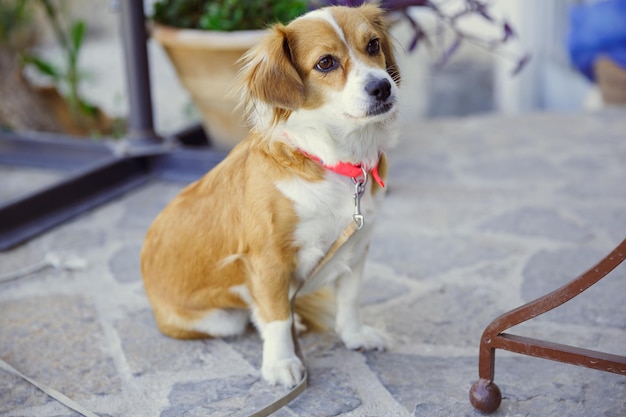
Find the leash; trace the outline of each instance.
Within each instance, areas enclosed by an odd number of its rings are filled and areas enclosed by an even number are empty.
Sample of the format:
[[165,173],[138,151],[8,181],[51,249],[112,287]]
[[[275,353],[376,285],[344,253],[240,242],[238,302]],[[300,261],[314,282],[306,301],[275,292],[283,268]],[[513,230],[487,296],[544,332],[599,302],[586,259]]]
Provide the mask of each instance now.
[[57,270],[77,270],[84,269],[87,265],[85,260],[76,257],[72,258],[64,259],[52,252],[45,255],[44,259],[35,264],[31,265],[10,273],[0,274],[0,283],[8,282],[43,270],[49,267],[51,267]]
[[[255,412],[247,417],[266,417],[278,411],[300,395],[308,387],[308,374],[297,334],[295,323],[295,304],[296,296],[306,282],[310,281],[335,255],[350,239],[354,234],[364,226],[364,217],[361,211],[361,199],[365,192],[368,176],[366,169],[361,167],[363,180],[359,176],[351,178],[355,184],[353,221],[347,226],[333,243],[327,252],[305,279],[301,281],[291,298],[290,302],[292,322],[291,333],[295,352],[305,368],[303,378],[297,385],[284,395],[262,409]],[[0,358],[0,368],[28,382],[61,404],[85,417],[99,417],[98,415],[85,408],[70,398],[61,393],[34,380],[23,374],[4,361]],[[43,261],[15,272],[0,276],[0,283],[10,281],[44,269],[50,266],[59,269],[79,269],[86,266],[79,261],[62,262],[59,258],[53,255],[48,255]]]
[[355,192],[353,196],[355,209],[353,216],[353,221],[347,226],[333,243],[323,258],[317,264],[304,280],[301,281],[290,300],[292,324],[291,329],[291,333],[295,352],[297,356],[302,362],[305,368],[303,377],[301,381],[287,393],[262,409],[248,416],[249,417],[266,417],[274,413],[285,406],[300,395],[308,387],[308,374],[304,358],[297,334],[295,323],[295,301],[298,293],[304,285],[314,277],[335,255],[350,239],[357,231],[363,228],[364,224],[364,217],[361,211],[361,199],[365,192],[368,177],[366,169],[360,166],[363,179],[358,176],[352,178],[355,185]]
[[308,372],[307,372],[304,358],[296,331],[295,320],[295,311],[294,307],[297,294],[304,284],[319,272],[345,243],[364,225],[361,217],[361,223],[357,224],[356,220],[352,221],[341,234],[333,244],[325,256],[320,261],[305,280],[301,281],[297,289],[291,298],[291,311],[292,319],[291,334],[296,355],[302,362],[305,367],[303,378],[299,383],[283,396],[279,398],[262,409],[248,416],[249,417],[266,417],[274,413],[285,406],[299,396],[308,387]]
[[49,396],[70,409],[86,417],[99,417],[98,415],[85,408],[67,396],[28,377],[17,370],[1,359],[0,360],[0,368],[11,374],[20,378],[28,382]]

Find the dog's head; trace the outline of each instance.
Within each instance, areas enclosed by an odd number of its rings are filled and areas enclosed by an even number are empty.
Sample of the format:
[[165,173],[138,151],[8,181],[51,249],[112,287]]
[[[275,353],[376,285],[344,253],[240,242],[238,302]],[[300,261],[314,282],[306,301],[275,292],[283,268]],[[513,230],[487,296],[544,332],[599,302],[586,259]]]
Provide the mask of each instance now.
[[367,4],[357,8],[330,7],[313,11],[295,20],[286,26],[279,24],[273,26],[264,40],[243,57],[243,68],[241,73],[242,103],[254,128],[262,130],[288,120],[293,116],[308,123],[364,125],[387,120],[395,115],[397,104],[397,87],[400,81],[400,77],[385,24],[383,11],[374,5]]

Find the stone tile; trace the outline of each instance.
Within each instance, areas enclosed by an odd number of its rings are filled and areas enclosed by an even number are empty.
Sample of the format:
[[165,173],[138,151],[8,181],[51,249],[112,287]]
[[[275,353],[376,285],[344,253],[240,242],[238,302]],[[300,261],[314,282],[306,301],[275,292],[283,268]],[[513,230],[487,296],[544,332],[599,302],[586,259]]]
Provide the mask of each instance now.
[[137,229],[146,231],[155,218],[160,212],[183,188],[184,184],[164,182],[153,182],[139,189],[128,196],[123,203],[125,207],[125,214],[120,220],[117,226],[122,229]]
[[562,175],[550,161],[538,156],[524,156],[514,157],[506,156],[502,158],[488,158],[476,163],[465,170],[468,174],[479,178],[491,181],[520,181],[525,182],[549,178],[553,179]]
[[20,410],[35,406],[41,405],[53,401],[48,396],[29,383],[16,376],[11,375],[0,369],[0,400],[0,416],[9,416],[13,415]]
[[613,166],[609,164],[607,165],[607,158],[598,158],[598,156],[593,154],[585,154],[583,155],[576,155],[569,157],[561,163],[561,167],[567,170],[568,174],[583,178],[587,178],[587,182],[591,178],[599,179],[604,176],[612,174]]
[[391,152],[389,173],[390,177],[390,184],[393,185],[395,180],[400,181],[412,180],[418,182],[434,181],[435,182],[450,182],[454,177],[450,162],[451,157],[447,154],[435,151],[429,153],[419,158],[409,159],[403,158],[399,150],[395,150]]
[[477,371],[475,358],[449,358],[429,357],[414,355],[372,352],[366,354],[367,363],[393,397],[411,413],[415,416],[443,417],[456,416],[473,416],[481,414],[473,410],[468,398],[469,389]]
[[339,416],[356,409],[361,405],[361,400],[356,393],[353,387],[349,386],[349,380],[345,373],[334,368],[324,367],[326,368],[314,368],[310,369],[310,384],[308,389],[289,405],[289,409],[293,411],[297,416],[304,417],[326,416],[329,417]]
[[438,346],[470,347],[477,346],[484,328],[496,317],[497,313],[505,311],[497,293],[491,289],[474,286],[454,285],[456,286],[444,286],[437,290],[432,291],[410,298],[406,298],[390,307],[384,313],[385,317],[389,318],[386,323],[387,330],[393,337],[396,345],[404,347],[417,343]]
[[201,370],[209,376],[229,375],[233,373],[244,373],[254,371],[247,363],[220,339],[182,340],[170,338],[159,332],[151,310],[143,310],[133,314],[128,314],[126,318],[117,322],[116,326],[124,353],[133,376],[138,376],[160,372],[181,372],[195,370]]
[[[523,199],[518,186],[508,186],[496,183],[470,186],[459,180],[448,183],[424,182],[407,178],[395,179],[391,178],[389,184],[389,197],[383,202],[381,221],[386,214],[394,217],[398,226],[398,220],[404,220],[403,225],[411,224],[418,219],[410,210],[414,207],[422,207],[426,205],[430,207],[441,207],[443,212],[459,211],[466,206],[470,210],[477,208],[491,212],[495,207],[514,204]],[[403,210],[410,212],[403,216],[395,216],[395,210]]]
[[[598,326],[589,327],[584,325],[585,331],[580,331],[580,325],[565,323],[562,321],[552,320],[549,312],[544,316],[536,317],[512,328],[510,333],[546,341],[618,355],[624,355],[624,347],[626,344],[626,332],[618,327]],[[557,308],[567,308],[567,305]]]
[[141,281],[140,256],[142,245],[140,244],[126,244],[114,253],[109,261],[109,268],[116,281],[120,283],[128,283]]
[[602,207],[594,204],[593,207],[576,207],[572,209],[589,227],[604,233],[615,242],[614,245],[617,246],[622,240],[626,238],[626,211],[622,207],[612,206]]
[[565,196],[571,199],[576,199],[587,202],[593,200],[613,201],[618,202],[623,201],[623,196],[626,195],[626,183],[618,178],[606,177],[600,177],[592,181],[569,183],[557,189],[557,193]]
[[405,228],[406,233],[396,234],[391,240],[373,239],[371,244],[369,258],[378,262],[389,264],[398,272],[419,280],[428,279],[447,272],[456,268],[464,268],[484,262],[497,261],[515,255],[519,249],[511,245],[489,238],[485,238],[480,236],[450,235],[446,237],[419,235],[413,229]]
[[566,219],[558,210],[554,209],[531,207],[523,207],[498,216],[486,222],[482,226],[485,230],[489,230],[517,236],[528,236],[568,242],[583,242],[590,239],[592,235],[591,231],[573,221]]
[[[530,357],[515,356],[496,358],[496,382],[503,394],[502,406],[493,416],[533,416],[538,417],[592,415],[616,417],[623,415],[626,411],[626,382],[622,376],[610,374]],[[446,358],[415,355],[383,353],[367,353],[368,363],[392,395],[415,416],[443,417],[456,416],[482,416],[469,404],[469,389],[478,378],[476,357],[450,357]]]
[[67,252],[83,252],[88,249],[93,249],[102,247],[105,241],[105,235],[104,230],[79,223],[73,222],[66,225],[62,225],[59,229],[55,229],[50,236],[52,240],[49,246],[61,248]]
[[421,234],[435,238],[439,238],[468,232],[475,235],[480,224],[486,221],[503,207],[508,207],[520,200],[520,194],[516,191],[498,186],[474,188],[459,185],[413,184],[406,182],[398,184],[391,182],[389,194],[383,203],[381,212],[378,216],[374,228],[373,241],[382,240],[387,240],[391,243],[404,236],[412,236]]
[[[626,272],[626,263],[623,263],[600,282],[566,304],[543,315],[546,319],[559,322],[595,326],[599,325],[616,327],[626,329],[626,305],[623,301],[624,285],[623,277]],[[603,251],[596,249],[574,248],[539,252],[530,258],[523,271],[524,281],[522,287],[522,295],[527,302],[552,291],[569,282],[588,270],[609,253],[609,250]]]
[[261,370],[262,360],[262,341],[258,333],[254,327],[250,326],[247,332],[242,335],[224,338],[224,341],[230,345],[232,349],[236,352],[257,370]]
[[[41,262],[49,251],[49,249],[43,245],[40,244],[40,241],[31,241],[8,252],[4,252],[0,253],[0,275],[8,274],[22,269],[28,266],[37,264]],[[6,286],[13,285],[11,284],[3,284]]]
[[361,300],[362,304],[376,304],[385,302],[407,293],[410,291],[408,286],[393,280],[389,276],[391,268],[387,268],[376,265],[372,262],[366,262],[364,277],[361,294]]
[[516,416],[529,415],[546,417],[559,415],[578,416],[592,415],[597,416],[616,417],[626,415],[626,379],[622,376],[536,358],[516,356],[496,359],[496,375],[495,380],[503,393],[503,401],[499,414]]
[[[259,379],[250,389],[244,399],[242,404],[230,414],[226,414],[233,417],[247,417],[280,398],[288,392],[286,389],[278,386],[274,387],[269,385],[264,381]],[[289,407],[285,407],[271,415],[278,417],[289,417],[300,416],[291,411]]]
[[168,397],[171,405],[160,414],[161,417],[196,416],[221,416],[234,413],[241,408],[254,383],[258,381],[258,378],[250,376],[232,377],[190,382],[178,383],[174,385]]
[[[249,360],[255,368],[255,376],[245,375],[188,383],[176,384],[169,397],[171,405],[161,415],[212,415],[219,416],[228,415],[245,417],[272,402],[287,392],[284,388],[270,386],[260,378],[262,346],[257,335],[249,334],[226,339],[228,345]],[[306,354],[310,376],[309,388],[286,408],[275,415],[280,416],[338,416],[358,408],[361,402],[353,388],[348,384],[349,379],[343,370],[325,366],[313,367],[309,361],[314,358],[327,357],[332,354],[332,349],[345,349],[336,339],[319,333],[303,336],[302,345]],[[229,361],[222,354],[221,361]],[[322,346],[314,343],[321,341]]]
[[[121,384],[112,360],[105,353],[105,341],[93,307],[84,297],[78,296],[52,295],[51,296],[27,298],[16,301],[4,301],[0,305],[0,356],[11,365],[26,375],[42,383],[53,387],[71,397],[78,400],[100,395],[110,395],[120,392]],[[0,374],[0,378],[5,378],[7,374]]]

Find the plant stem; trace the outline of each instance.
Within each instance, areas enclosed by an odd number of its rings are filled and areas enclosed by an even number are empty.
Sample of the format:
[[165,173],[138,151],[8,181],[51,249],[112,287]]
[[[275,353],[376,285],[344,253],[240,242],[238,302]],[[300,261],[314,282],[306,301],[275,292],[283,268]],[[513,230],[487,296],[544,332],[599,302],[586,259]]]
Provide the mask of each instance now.
[[78,50],[75,50],[72,44],[68,39],[66,32],[61,25],[57,10],[50,0],[40,0],[45,10],[58,42],[66,54],[67,66],[67,72],[65,78],[68,85],[68,100],[71,112],[75,115],[76,119],[80,120],[80,100],[78,89],[79,78],[77,66],[77,60]]
[[61,26],[55,6],[48,0],[40,0],[44,8],[53,28],[57,40],[63,48],[67,51],[69,43],[65,34]]

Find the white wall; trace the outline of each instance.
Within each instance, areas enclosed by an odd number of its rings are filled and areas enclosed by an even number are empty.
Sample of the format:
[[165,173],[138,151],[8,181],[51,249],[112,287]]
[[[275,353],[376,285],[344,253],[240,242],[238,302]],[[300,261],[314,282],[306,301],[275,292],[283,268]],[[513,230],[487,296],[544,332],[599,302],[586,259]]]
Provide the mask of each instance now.
[[565,43],[568,26],[569,5],[575,2],[571,0],[499,0],[494,2],[494,11],[510,20],[516,29],[520,38],[519,47],[532,54],[532,59],[524,71],[515,77],[510,77],[510,66],[498,60],[496,67],[495,99],[497,108],[504,113],[516,113],[543,109],[557,111],[568,111],[588,107],[596,88],[570,65]]

